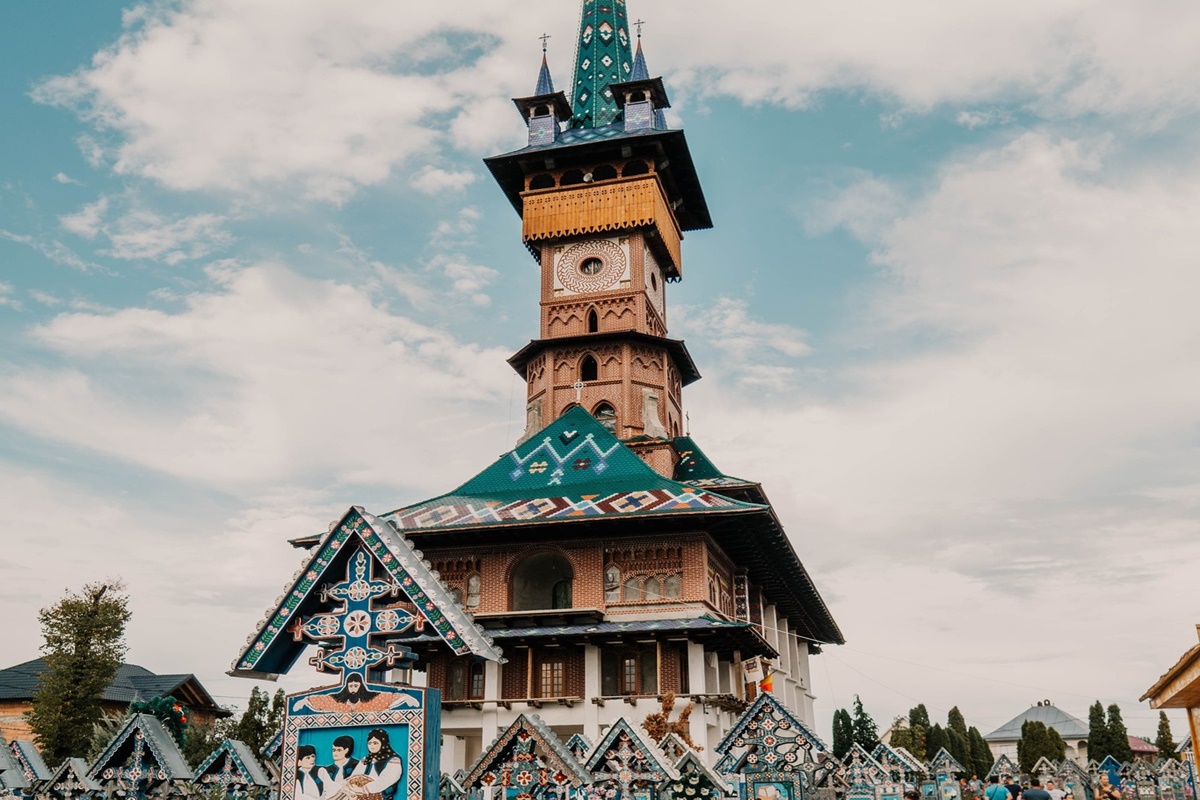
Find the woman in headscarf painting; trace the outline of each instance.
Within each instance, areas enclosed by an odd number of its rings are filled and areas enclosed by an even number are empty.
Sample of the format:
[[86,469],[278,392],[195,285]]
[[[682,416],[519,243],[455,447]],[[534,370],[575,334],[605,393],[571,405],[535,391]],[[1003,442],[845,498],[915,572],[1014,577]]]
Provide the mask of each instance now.
[[403,763],[400,757],[391,747],[389,734],[384,729],[372,729],[367,735],[367,748],[368,752],[354,769],[354,774],[346,781],[347,789],[352,795],[369,800],[394,800],[400,782],[403,776]]

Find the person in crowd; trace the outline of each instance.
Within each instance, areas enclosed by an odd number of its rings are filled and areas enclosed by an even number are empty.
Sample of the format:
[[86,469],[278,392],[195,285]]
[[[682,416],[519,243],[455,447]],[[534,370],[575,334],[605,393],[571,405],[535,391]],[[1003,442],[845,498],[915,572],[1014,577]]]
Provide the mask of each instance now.
[[1099,782],[1096,793],[1096,800],[1121,800],[1122,794],[1119,787],[1112,784],[1107,772],[1101,772]]
[[983,794],[984,800],[1011,800],[1011,796],[1005,787],[1000,784],[999,776],[993,775],[988,780],[988,784]]
[[1057,787],[1053,780],[1048,780],[1045,787],[1047,792],[1053,800],[1064,800],[1066,793],[1063,789]]
[[1044,789],[1041,786],[1039,777],[1035,777],[1031,778],[1029,788],[1025,789],[1021,796],[1022,800],[1051,800],[1050,794]]
[[1021,793],[1021,788],[1013,776],[1006,776],[1005,788],[1009,793],[1011,797],[1011,800],[1018,800]]

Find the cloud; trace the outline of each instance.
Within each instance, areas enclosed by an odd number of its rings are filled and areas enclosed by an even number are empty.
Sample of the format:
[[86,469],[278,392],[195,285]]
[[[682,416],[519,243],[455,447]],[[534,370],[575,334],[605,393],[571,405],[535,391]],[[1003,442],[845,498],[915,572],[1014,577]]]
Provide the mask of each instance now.
[[471,172],[461,171],[448,171],[430,166],[426,166],[417,172],[410,180],[411,185],[420,192],[433,196],[460,192],[467,186],[474,182],[477,176]]
[[750,317],[746,300],[720,297],[710,306],[677,307],[674,311],[675,324],[682,333],[706,339],[720,356],[720,367],[725,374],[746,386],[779,390],[791,385],[798,373],[795,362],[811,353],[806,332],[789,324],[764,322]]
[[109,198],[101,197],[97,201],[87,204],[78,212],[59,217],[59,222],[62,227],[72,233],[88,239],[94,238],[101,230],[104,217],[108,210]]
[[382,309],[364,291],[347,285],[306,279],[279,263],[246,267],[227,265],[210,270],[214,288],[186,296],[184,308],[175,314],[142,307],[95,313],[64,313],[30,332],[63,366],[6,366],[0,376],[0,417],[31,434],[179,478],[221,486],[268,486],[291,480],[319,480],[323,486],[350,481],[380,482],[395,486],[409,480],[426,489],[443,488],[508,443],[501,432],[475,422],[475,410],[507,395],[510,380],[502,352],[460,343],[448,335]]
[[83,271],[88,271],[101,269],[99,264],[85,260],[60,241],[52,239],[48,241],[28,234],[20,234],[8,230],[0,229],[0,237],[32,248],[54,263],[74,268]]
[[111,198],[105,195],[94,202],[87,204],[78,212],[60,217],[59,222],[64,229],[88,239],[93,239],[102,232],[110,244],[101,254],[124,260],[150,260],[175,265],[183,261],[202,258],[228,246],[234,239],[224,228],[227,219],[221,215],[206,213],[167,218],[134,202],[111,221],[105,221],[110,212]]
[[442,272],[452,283],[453,292],[477,306],[489,306],[492,300],[483,290],[492,282],[499,273],[495,270],[481,265],[470,263],[460,258],[438,256],[433,261],[432,266]]
[[13,287],[10,283],[4,282],[0,282],[0,308],[5,307],[11,308],[19,311],[22,307],[20,301],[13,297]]
[[53,176],[53,180],[61,184],[66,184],[82,186],[82,182],[69,176],[62,172],[58,172]]

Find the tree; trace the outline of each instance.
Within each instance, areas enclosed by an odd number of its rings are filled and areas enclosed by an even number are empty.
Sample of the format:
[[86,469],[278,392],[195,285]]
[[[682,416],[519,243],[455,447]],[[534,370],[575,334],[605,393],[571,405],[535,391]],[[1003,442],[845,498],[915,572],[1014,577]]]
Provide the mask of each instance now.
[[879,744],[877,724],[865,710],[859,696],[855,695],[853,718],[852,719],[853,740],[870,753]]
[[973,772],[979,776],[985,776],[991,769],[994,763],[990,748],[981,733],[976,727],[972,726],[968,732],[968,736],[972,758]]
[[102,716],[101,697],[113,679],[126,651],[124,631],[130,615],[125,587],[120,580],[107,580],[86,585],[77,593],[67,592],[57,603],[38,612],[45,643],[40,648],[47,666],[40,678],[27,719],[41,753],[48,763],[57,764],[69,757],[87,756],[94,727]]
[[1098,762],[1102,761],[1105,757],[1111,753],[1110,739],[1105,711],[1101,702],[1097,700],[1089,709],[1088,757]]
[[909,711],[909,725],[912,732],[911,736],[912,746],[907,748],[911,754],[922,762],[936,753],[928,747],[927,740],[931,725],[928,713],[924,704],[919,704]]
[[1047,727],[1043,722],[1027,720],[1022,726],[1020,739],[1017,746],[1019,767],[1023,773],[1031,773],[1038,760],[1044,757],[1053,761],[1061,761],[1065,756],[1065,743],[1055,729]]
[[936,755],[939,750],[944,748],[949,750],[949,740],[946,731],[938,724],[934,724],[928,731],[926,738],[926,747],[925,760],[931,759]]
[[1133,758],[1132,748],[1129,743],[1127,728],[1123,722],[1120,710],[1117,704],[1108,705],[1108,721],[1107,730],[1109,739],[1110,754],[1121,763],[1129,763]]
[[1177,744],[1173,739],[1169,721],[1165,711],[1160,711],[1157,733],[1155,740],[1155,744],[1158,750],[1160,757],[1170,759],[1178,759]]
[[854,740],[853,724],[849,712],[845,709],[839,709],[834,711],[832,733],[832,750],[835,757],[839,760],[843,760],[850,750]]
[[972,763],[969,736],[964,716],[956,706],[951,708],[948,714],[947,736],[949,743],[947,748],[950,753],[964,768],[970,771],[972,767]]

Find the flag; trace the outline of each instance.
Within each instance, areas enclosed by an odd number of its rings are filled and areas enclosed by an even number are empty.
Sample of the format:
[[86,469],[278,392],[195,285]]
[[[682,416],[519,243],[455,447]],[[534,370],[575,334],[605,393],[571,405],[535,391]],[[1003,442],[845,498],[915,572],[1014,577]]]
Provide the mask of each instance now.
[[764,692],[773,693],[773,680],[774,672],[773,670],[769,670],[764,678],[759,683],[759,689]]

